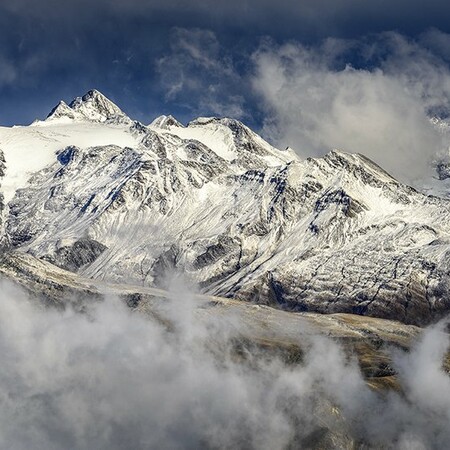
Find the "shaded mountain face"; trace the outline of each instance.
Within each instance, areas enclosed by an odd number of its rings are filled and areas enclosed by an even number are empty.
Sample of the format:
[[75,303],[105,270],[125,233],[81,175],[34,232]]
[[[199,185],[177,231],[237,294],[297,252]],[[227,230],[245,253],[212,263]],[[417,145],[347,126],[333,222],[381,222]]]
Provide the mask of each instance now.
[[237,120],[202,117],[184,126],[170,116],[162,116],[146,126],[129,118],[113,103],[97,91],[90,91],[68,105],[61,102],[44,121],[26,127],[0,128],[0,144],[5,160],[1,186],[6,205],[2,213],[2,245],[31,255],[89,278],[135,285],[163,287],[172,271],[181,270],[198,283],[204,293],[273,305],[295,311],[346,312],[399,320],[406,323],[426,324],[450,310],[450,203],[446,199],[425,195],[397,181],[374,163],[361,155],[334,151],[322,158],[301,160],[290,150],[277,150]]

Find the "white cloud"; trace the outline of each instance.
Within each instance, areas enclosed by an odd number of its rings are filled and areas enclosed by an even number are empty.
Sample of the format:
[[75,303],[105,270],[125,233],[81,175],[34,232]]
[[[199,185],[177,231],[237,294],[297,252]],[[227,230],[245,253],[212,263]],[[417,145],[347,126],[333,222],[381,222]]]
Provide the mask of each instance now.
[[[339,346],[328,338],[309,335],[304,362],[298,365],[287,365],[267,355],[259,360],[255,348],[247,348],[248,364],[231,351],[230,339],[236,340],[245,326],[238,317],[214,315],[207,308],[200,316],[195,312],[199,303],[179,278],[173,282],[171,299],[155,303],[157,316],[166,319],[160,322],[130,311],[118,299],[108,298],[102,302],[93,301],[83,313],[42,309],[22,291],[7,281],[0,281],[0,351],[3,359],[0,368],[0,447],[15,450],[31,448],[35,449],[196,448],[237,448],[282,449],[295,439],[298,446],[313,433],[330,427],[344,443],[352,435],[373,445],[385,445],[400,448],[442,447],[450,438],[448,427],[450,404],[449,379],[441,367],[442,357],[448,347],[448,336],[439,328],[428,331],[410,354],[396,353],[395,359],[405,386],[404,394],[377,395],[367,387],[354,360],[349,360]],[[342,415],[336,415],[333,404],[340,409]],[[167,319],[174,325],[166,329]]]
[[[395,33],[386,33],[361,41],[327,40],[319,47],[309,47],[293,42],[277,46],[267,41],[253,56],[256,69],[252,84],[267,109],[264,133],[280,145],[291,145],[301,156],[320,156],[334,148],[364,154],[403,180],[411,182],[427,173],[430,161],[442,152],[444,148],[442,137],[430,124],[427,115],[431,110],[450,105],[450,71],[442,59],[430,51],[421,41],[413,42]],[[356,69],[344,61],[351,60],[350,55],[364,59],[364,66],[373,66],[369,69]],[[450,43],[450,36],[439,34],[439,40],[446,38]]]

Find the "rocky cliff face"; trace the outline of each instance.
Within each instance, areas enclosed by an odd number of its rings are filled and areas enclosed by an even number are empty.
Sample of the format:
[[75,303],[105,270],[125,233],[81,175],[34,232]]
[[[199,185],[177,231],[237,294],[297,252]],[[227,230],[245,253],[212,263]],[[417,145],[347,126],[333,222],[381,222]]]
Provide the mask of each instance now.
[[[200,118],[184,127],[172,117],[162,116],[147,127],[126,117],[118,107],[95,90],[69,104],[57,106],[46,121],[22,128],[0,130],[0,148],[5,148],[6,174],[9,195],[2,241],[14,249],[28,253],[89,278],[148,286],[164,286],[167,273],[180,269],[199,284],[204,293],[268,304],[295,311],[346,312],[401,320],[406,323],[425,324],[449,311],[450,267],[450,203],[446,199],[425,195],[397,181],[374,163],[361,155],[333,151],[323,158],[301,160],[290,150],[278,151],[241,123],[233,119]],[[27,176],[20,178],[9,172],[14,156],[31,148],[47,163],[34,165]]]

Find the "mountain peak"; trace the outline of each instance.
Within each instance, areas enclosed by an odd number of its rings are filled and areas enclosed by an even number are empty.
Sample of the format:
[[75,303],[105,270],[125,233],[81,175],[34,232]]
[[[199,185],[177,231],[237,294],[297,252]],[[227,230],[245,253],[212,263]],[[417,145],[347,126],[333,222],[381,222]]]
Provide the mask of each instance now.
[[153,120],[150,124],[149,127],[162,129],[168,129],[172,126],[180,127],[184,127],[182,124],[171,115],[161,115]]
[[72,108],[77,108],[81,104],[92,101],[95,102],[101,102],[110,104],[114,105],[115,108],[120,109],[116,105],[103,94],[99,91],[95,89],[90,89],[92,90],[87,91],[82,97],[77,97],[68,105]]
[[50,112],[47,117],[47,119],[55,119],[63,117],[66,117],[70,119],[75,119],[75,113],[65,102],[61,100]]
[[445,256],[450,252],[450,201],[436,197],[427,197],[396,181],[373,162],[363,156],[335,150],[320,158],[299,159],[293,152],[276,149],[239,121],[226,118],[200,118],[185,127],[175,126],[171,116],[161,116],[156,122],[160,127],[169,124],[169,129],[147,128],[137,122],[117,122],[123,113],[103,95],[93,90],[68,105],[62,101],[51,114],[55,119],[39,130],[32,128],[0,129],[1,144],[7,170],[2,178],[1,194],[5,196],[2,220],[5,245],[23,252],[28,252],[51,263],[106,281],[159,287],[166,270],[186,270],[205,293],[261,302],[299,311],[348,312],[394,318],[412,323],[429,322],[450,310],[450,262]]
[[82,97],[76,97],[68,106],[64,101],[60,101],[52,110],[47,117],[47,120],[60,119],[62,118],[72,120],[86,121],[101,123],[106,122],[125,123],[132,122],[121,109],[98,90],[93,89],[88,91]]
[[74,99],[69,106],[71,109],[80,113],[88,119],[97,122],[104,122],[113,119],[124,119],[126,116],[121,109],[98,90],[92,89],[82,96]]

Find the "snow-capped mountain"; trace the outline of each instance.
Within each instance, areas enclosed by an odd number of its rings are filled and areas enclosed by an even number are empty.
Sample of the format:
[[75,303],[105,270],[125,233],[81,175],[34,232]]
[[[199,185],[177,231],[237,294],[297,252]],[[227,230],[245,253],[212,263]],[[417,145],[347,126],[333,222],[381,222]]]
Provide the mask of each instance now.
[[102,123],[109,122],[130,123],[131,121],[120,108],[108,99],[97,90],[90,90],[84,96],[75,98],[68,106],[63,100],[51,111],[46,120],[46,122],[56,119],[85,120],[92,122]]
[[240,122],[232,119],[199,118],[184,126],[171,116],[161,116],[146,126],[129,118],[113,103],[97,91],[90,91],[68,105],[62,102],[46,118],[27,127],[0,128],[0,150],[3,159],[1,189],[5,204],[2,208],[3,246],[33,255],[88,278],[145,286],[163,286],[169,271],[181,270],[197,282],[205,293],[276,305],[293,310],[327,312],[348,312],[396,319],[409,323],[428,323],[450,309],[450,202],[442,198],[425,195],[397,181],[374,163],[361,155],[334,151],[322,158],[301,160],[290,150],[277,150]]

